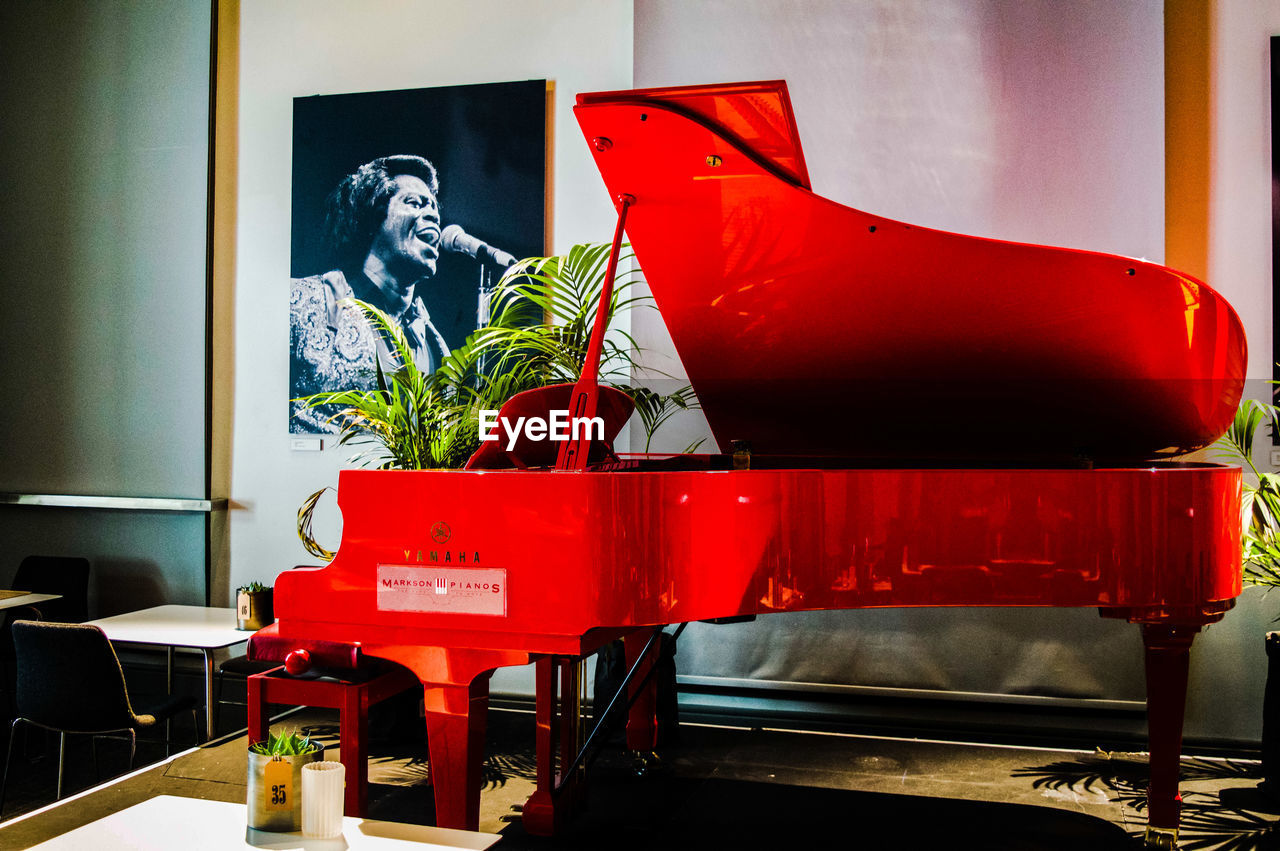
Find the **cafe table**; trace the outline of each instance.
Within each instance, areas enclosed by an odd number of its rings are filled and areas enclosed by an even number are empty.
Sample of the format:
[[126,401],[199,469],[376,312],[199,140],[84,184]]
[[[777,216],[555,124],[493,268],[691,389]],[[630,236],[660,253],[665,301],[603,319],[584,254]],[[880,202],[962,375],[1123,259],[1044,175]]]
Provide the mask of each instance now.
[[37,593],[13,589],[0,589],[0,610],[32,605],[53,600],[60,599],[61,595],[55,594]]
[[204,658],[206,727],[208,739],[213,733],[214,651],[247,641],[253,632],[237,629],[236,609],[183,605],[164,605],[87,622],[101,628],[110,641],[167,647],[167,689],[172,693],[173,659],[174,649],[180,647],[201,650]]
[[247,828],[247,809],[245,804],[161,795],[94,821],[33,847],[32,851],[82,851],[86,849],[129,849],[133,851],[169,851],[177,847],[187,851],[224,851],[241,848],[275,849],[281,851],[430,851],[434,849],[486,849],[502,838],[497,834],[344,817],[342,834],[336,838],[318,839],[304,837],[300,832],[274,833]]

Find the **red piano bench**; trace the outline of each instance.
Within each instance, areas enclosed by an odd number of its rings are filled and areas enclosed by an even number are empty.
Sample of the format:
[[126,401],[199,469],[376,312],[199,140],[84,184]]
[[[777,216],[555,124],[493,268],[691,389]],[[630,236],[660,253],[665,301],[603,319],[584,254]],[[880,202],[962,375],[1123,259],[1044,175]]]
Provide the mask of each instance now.
[[340,760],[346,769],[344,812],[347,816],[364,817],[367,809],[368,777],[367,721],[369,707],[412,688],[421,690],[421,682],[406,668],[392,664],[369,665],[367,661],[359,667],[344,675],[345,679],[328,678],[306,679],[289,676],[283,666],[247,677],[248,711],[248,738],[250,743],[266,740],[269,729],[268,704],[279,703],[334,708],[340,711]]

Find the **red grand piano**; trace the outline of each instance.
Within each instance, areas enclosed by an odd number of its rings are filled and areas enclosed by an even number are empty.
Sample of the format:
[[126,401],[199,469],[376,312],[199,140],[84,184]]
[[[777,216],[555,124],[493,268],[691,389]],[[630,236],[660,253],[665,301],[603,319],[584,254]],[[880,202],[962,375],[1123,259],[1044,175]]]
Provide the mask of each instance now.
[[[259,653],[340,645],[406,665],[423,682],[438,824],[476,828],[489,673],[537,659],[539,788],[523,812],[528,830],[552,830],[569,796],[556,794],[554,748],[565,746],[576,707],[568,660],[591,653],[605,642],[663,624],[799,610],[901,606],[1087,606],[1140,625],[1146,652],[1151,761],[1149,844],[1171,846],[1180,818],[1177,773],[1190,646],[1199,628],[1222,617],[1241,590],[1239,468],[1155,460],[1208,444],[1227,428],[1242,392],[1246,355],[1242,326],[1230,306],[1204,283],[1162,266],[1120,257],[958,236],[884,219],[813,195],[784,83],[773,82],[579,95],[575,112],[620,214],[615,249],[625,227],[723,454],[619,460],[602,441],[565,445],[539,469],[527,456],[492,453],[466,471],[342,472],[338,490],[345,525],[339,553],[328,567],[284,572],[276,585],[277,626]],[[617,398],[595,389],[590,357],[582,382],[551,394],[577,411],[611,410]],[[633,744],[648,732],[637,722],[629,733]]]

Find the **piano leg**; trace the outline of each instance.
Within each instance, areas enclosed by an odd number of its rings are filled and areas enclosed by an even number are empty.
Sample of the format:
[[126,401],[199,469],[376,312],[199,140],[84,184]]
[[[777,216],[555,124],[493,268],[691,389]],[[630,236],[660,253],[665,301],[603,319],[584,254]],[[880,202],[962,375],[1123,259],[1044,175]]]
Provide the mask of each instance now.
[[[629,687],[628,699],[633,701],[628,715],[626,727],[627,746],[629,750],[640,754],[651,755],[657,747],[657,688],[656,677],[649,676],[661,653],[661,641],[654,641],[641,666],[636,670]],[[629,671],[640,659],[650,635],[649,631],[638,631],[627,635],[624,640],[626,666]]]
[[423,684],[431,778],[436,808],[436,826],[478,831],[481,776],[487,715],[489,677],[497,667],[527,664],[530,654],[514,651],[467,650],[413,646],[367,646],[368,653],[398,662],[413,671]]
[[436,826],[478,830],[479,802],[485,731],[487,720],[488,687],[491,670],[478,675],[466,686],[443,686],[426,683],[424,690],[430,771],[436,807]]
[[1150,777],[1148,795],[1148,825],[1145,837],[1145,846],[1155,848],[1175,848],[1180,817],[1179,768],[1187,688],[1190,647],[1201,626],[1158,624],[1142,624],[1145,656],[1150,763]]
[[[572,657],[544,656],[537,659],[535,667],[536,713],[536,790],[525,803],[522,812],[522,823],[528,834],[552,837],[569,819],[582,802],[585,789],[583,767],[578,767],[571,778],[561,778],[560,773],[573,762],[582,743],[580,719],[578,659]],[[556,771],[558,750],[560,772]],[[557,697],[557,675],[559,679],[559,693]]]

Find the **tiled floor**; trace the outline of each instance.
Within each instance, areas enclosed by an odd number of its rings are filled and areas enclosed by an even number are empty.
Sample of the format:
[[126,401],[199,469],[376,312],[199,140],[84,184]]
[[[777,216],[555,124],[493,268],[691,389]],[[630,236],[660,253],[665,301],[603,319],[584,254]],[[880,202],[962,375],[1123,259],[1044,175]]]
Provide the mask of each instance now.
[[[680,742],[666,750],[664,769],[637,778],[618,744],[608,746],[593,766],[589,806],[563,835],[550,841],[525,834],[517,810],[533,789],[533,719],[528,713],[494,710],[490,716],[489,755],[485,768],[480,829],[503,834],[501,849],[562,849],[799,848],[835,844],[851,848],[1122,849],[1140,847],[1146,767],[1141,755],[1094,753],[756,729],[684,725]],[[244,801],[244,737],[199,750],[68,803],[0,829],[0,848],[19,849],[160,793],[233,801]],[[1250,761],[1188,759],[1184,761],[1185,826],[1182,847],[1233,849],[1280,847],[1280,812],[1256,791],[1258,765]],[[375,743],[371,768],[370,818],[427,823],[433,818],[427,767],[421,749],[410,757],[385,741]],[[35,804],[38,784],[52,781],[47,767],[15,764],[22,799]],[[334,715],[313,709],[290,720],[328,737],[337,732]],[[76,783],[92,782],[86,753],[71,762]]]

